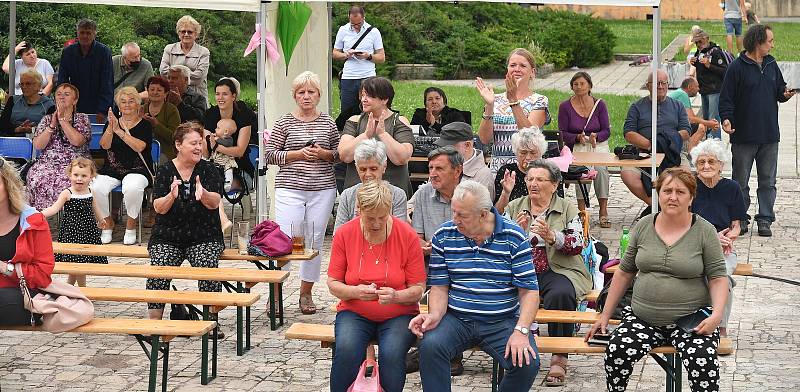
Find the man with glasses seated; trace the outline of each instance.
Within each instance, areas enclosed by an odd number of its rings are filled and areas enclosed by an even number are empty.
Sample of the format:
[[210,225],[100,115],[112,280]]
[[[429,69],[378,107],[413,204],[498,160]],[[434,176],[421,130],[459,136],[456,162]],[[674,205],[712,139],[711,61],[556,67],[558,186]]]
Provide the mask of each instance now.
[[[652,74],[648,75],[647,87],[649,92],[655,87],[657,103],[657,152],[665,153],[665,157],[658,169],[660,170],[681,165],[681,153],[684,141],[688,140],[689,136],[690,125],[686,111],[680,102],[667,96],[668,86],[668,75],[662,70],[658,70],[656,84],[652,80]],[[629,109],[623,128],[625,140],[641,150],[650,151],[652,144],[652,97],[648,95],[633,103]],[[622,170],[621,176],[624,183],[633,194],[648,205],[642,215],[649,214],[651,203],[650,190],[652,186],[649,169],[628,168]]]

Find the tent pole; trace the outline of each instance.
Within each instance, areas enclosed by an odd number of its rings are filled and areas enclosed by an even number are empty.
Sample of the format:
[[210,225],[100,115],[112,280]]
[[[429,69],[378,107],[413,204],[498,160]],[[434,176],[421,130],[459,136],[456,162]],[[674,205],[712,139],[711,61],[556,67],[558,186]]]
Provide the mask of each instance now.
[[9,9],[9,56],[8,54],[9,62],[9,72],[8,95],[9,97],[15,94],[15,59],[16,55],[15,51],[16,43],[16,1],[11,1]]
[[[328,74],[328,84],[327,88],[328,102],[328,114],[330,115],[332,112],[332,94],[333,86],[332,63],[332,52],[333,44],[334,43],[330,42],[331,38],[331,34],[328,34],[328,68],[327,66]],[[332,24],[332,9],[333,7],[332,2],[327,2],[328,19],[328,23],[329,29]]]
[[267,201],[269,197],[266,184],[267,179],[266,174],[266,165],[264,162],[264,149],[263,134],[266,127],[265,117],[266,113],[265,105],[266,93],[265,73],[266,51],[266,46],[265,42],[267,25],[266,21],[267,15],[266,8],[268,2],[261,0],[260,7],[257,16],[257,23],[261,25],[257,57],[257,79],[258,87],[257,91],[258,113],[258,147],[259,151],[256,170],[257,182],[260,189],[257,189],[257,196],[256,207],[257,217],[256,222],[260,223],[262,218],[266,216],[268,219],[269,205]]
[[[653,59],[651,63],[652,80],[651,91],[651,125],[651,176],[652,182],[654,185],[657,177],[656,152],[657,152],[657,116],[658,112],[657,103],[657,94],[658,84],[657,74],[660,64],[660,35],[661,31],[660,8],[656,5],[653,9],[653,42],[652,47],[653,53],[652,55]],[[654,214],[659,211],[658,199],[655,185],[651,190],[651,210]]]

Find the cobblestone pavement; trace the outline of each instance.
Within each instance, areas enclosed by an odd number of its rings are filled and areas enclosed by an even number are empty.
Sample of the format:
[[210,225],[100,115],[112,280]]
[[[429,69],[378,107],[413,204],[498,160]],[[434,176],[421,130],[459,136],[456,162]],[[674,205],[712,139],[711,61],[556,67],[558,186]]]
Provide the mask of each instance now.
[[[0,331],[0,386],[3,391],[138,391],[147,389],[148,362],[135,341],[128,336],[30,333]],[[285,327],[270,332],[264,301],[260,301],[253,309],[253,349],[242,357],[235,356],[235,309],[226,309],[220,315],[222,327],[229,336],[221,341],[219,355],[219,377],[206,386],[200,386],[199,367],[200,339],[177,339],[172,342],[169,375],[169,391],[323,391],[327,389],[332,353],[313,342],[284,340]],[[800,388],[799,365],[794,356],[800,349],[800,310],[793,305],[798,293],[796,287],[773,281],[749,277],[736,277],[735,302],[730,328],[736,349],[735,355],[722,357],[722,391],[792,391]],[[792,179],[778,179],[777,220],[773,227],[774,238],[768,239],[748,234],[738,240],[736,245],[741,262],[753,263],[756,273],[800,280],[797,258],[800,215],[795,209],[800,192]],[[643,205],[628,194],[618,177],[612,177],[610,212],[613,228],[601,229],[594,221],[592,231],[615,252],[622,227],[630,225]],[[315,294],[319,312],[314,315],[301,315],[297,307],[298,299],[297,265],[294,265],[285,292],[287,326],[294,322],[332,323],[335,315],[329,308],[335,301],[322,284],[316,286]],[[546,389],[553,391],[597,391],[605,389],[601,356],[572,355],[566,387]],[[453,379],[454,391],[490,391],[491,360],[481,352],[465,353],[465,374]],[[637,364],[630,391],[659,391],[664,389],[664,374],[651,358]],[[145,317],[145,304],[99,302],[95,306],[99,317]],[[90,286],[144,288],[144,279],[109,278],[89,277]],[[421,391],[419,373],[408,375],[406,391]],[[541,389],[550,357],[545,355],[536,384]],[[145,260],[111,258],[110,263],[145,264]],[[179,289],[196,290],[196,284],[176,280]],[[329,235],[324,254],[323,275],[327,267]],[[225,262],[244,268],[253,268],[246,263]],[[266,294],[264,285],[258,285],[254,291]]]

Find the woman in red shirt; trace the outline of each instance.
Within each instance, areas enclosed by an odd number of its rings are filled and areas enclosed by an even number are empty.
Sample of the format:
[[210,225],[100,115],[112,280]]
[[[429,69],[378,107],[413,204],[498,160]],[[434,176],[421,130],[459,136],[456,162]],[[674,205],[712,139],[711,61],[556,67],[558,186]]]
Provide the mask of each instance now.
[[353,382],[365,357],[365,351],[370,341],[377,341],[380,348],[379,374],[382,388],[388,392],[402,391],[405,383],[405,355],[417,338],[408,329],[409,321],[419,313],[418,302],[423,294],[426,278],[423,255],[416,232],[406,222],[391,215],[392,195],[388,187],[378,181],[370,181],[361,186],[357,194],[357,203],[360,216],[341,226],[334,235],[328,274],[328,284],[330,292],[339,299],[335,326],[336,348],[331,369],[330,388],[332,392],[345,391]]
[[0,230],[0,316],[0,325],[25,325],[31,323],[31,314],[24,308],[18,278],[13,266],[20,264],[32,295],[36,294],[36,289],[47,287],[51,282],[51,275],[54,265],[54,258],[49,227],[43,215],[25,203],[23,186],[16,168],[8,161],[0,157]]

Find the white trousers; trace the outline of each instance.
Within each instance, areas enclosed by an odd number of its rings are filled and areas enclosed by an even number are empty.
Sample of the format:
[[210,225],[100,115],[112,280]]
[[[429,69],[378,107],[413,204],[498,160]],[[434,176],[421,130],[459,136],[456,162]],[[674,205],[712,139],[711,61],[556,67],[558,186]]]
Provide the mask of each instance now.
[[[282,231],[291,237],[292,233],[291,227],[293,222],[301,221],[305,223],[305,233],[307,239],[311,236],[312,249],[321,251],[328,222],[336,196],[336,188],[319,191],[304,191],[281,188],[275,188],[275,201],[276,221]],[[306,282],[316,282],[320,281],[321,256],[319,255],[312,260],[300,262],[300,280]]]
[[141,211],[145,188],[148,186],[148,180],[144,175],[136,173],[130,173],[124,177],[121,182],[113,177],[102,175],[98,175],[93,181],[91,185],[93,195],[104,218],[111,215],[109,195],[111,191],[121,184],[122,188],[123,198],[127,216],[133,219],[137,219]]

